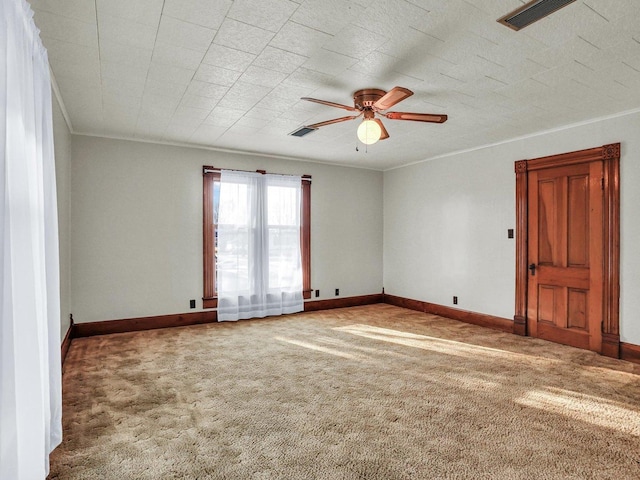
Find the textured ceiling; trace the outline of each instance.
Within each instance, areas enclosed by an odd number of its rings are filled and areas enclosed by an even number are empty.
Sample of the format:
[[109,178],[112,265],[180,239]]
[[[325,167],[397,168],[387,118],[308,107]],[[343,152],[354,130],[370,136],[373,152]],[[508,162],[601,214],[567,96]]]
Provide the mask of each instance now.
[[[74,132],[248,151],[378,169],[384,169],[640,107],[640,0],[580,0],[517,33],[497,23],[496,19],[525,3],[519,0],[234,0],[30,0]],[[342,110],[299,100],[304,95],[350,105],[355,90],[366,88],[389,89],[397,85],[412,89],[415,94],[392,110],[449,114],[446,124],[383,120],[391,138],[365,149],[363,145],[356,151],[357,120],[327,126],[301,139],[287,134],[300,126],[346,115]]]

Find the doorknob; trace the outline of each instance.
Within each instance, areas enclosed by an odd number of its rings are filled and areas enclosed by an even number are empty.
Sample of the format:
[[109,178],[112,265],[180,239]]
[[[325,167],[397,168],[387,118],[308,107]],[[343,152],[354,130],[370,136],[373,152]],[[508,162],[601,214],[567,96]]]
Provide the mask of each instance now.
[[528,266],[530,267],[528,267],[531,272],[531,275],[535,277],[536,265],[537,264],[533,263]]

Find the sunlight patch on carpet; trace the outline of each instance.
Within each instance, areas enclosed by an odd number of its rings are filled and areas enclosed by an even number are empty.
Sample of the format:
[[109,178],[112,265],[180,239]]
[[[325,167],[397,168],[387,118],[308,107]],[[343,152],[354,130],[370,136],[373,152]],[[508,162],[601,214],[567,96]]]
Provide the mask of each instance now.
[[331,348],[294,339],[276,336],[274,339],[283,342],[306,348],[317,351],[333,355],[344,358],[358,360],[364,360],[360,355],[344,352]]
[[356,324],[344,327],[338,327],[333,330],[335,330],[348,333],[370,339],[379,340],[401,345],[417,348],[429,350],[439,353],[464,357],[482,356],[495,359],[511,359],[536,358],[525,354],[487,347],[480,346],[457,341],[426,336],[407,332],[361,324]]
[[544,390],[531,390],[521,397],[515,400],[518,404],[543,410],[580,420],[597,426],[614,429],[635,436],[640,436],[640,416],[637,412],[598,397],[557,388],[548,388]]

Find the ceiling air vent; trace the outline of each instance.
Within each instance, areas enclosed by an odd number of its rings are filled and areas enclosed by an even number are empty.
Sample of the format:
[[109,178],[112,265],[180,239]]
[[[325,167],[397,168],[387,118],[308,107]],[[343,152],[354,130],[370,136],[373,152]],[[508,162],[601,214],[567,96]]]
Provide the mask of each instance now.
[[298,137],[302,137],[317,130],[317,128],[311,128],[304,126],[303,126],[288,134],[290,135]]
[[506,15],[496,21],[512,29],[517,31],[543,18],[575,1],[576,0],[535,0],[529,2],[521,7]]

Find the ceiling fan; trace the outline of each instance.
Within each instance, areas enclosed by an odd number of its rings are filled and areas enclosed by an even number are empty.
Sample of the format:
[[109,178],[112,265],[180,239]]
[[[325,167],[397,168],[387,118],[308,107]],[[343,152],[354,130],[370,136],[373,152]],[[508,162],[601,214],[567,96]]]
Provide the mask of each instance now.
[[350,106],[303,96],[302,100],[313,102],[354,112],[360,112],[356,115],[346,116],[304,126],[289,134],[300,137],[312,132],[323,126],[355,119],[364,116],[363,120],[358,129],[358,137],[363,143],[370,145],[390,137],[380,118],[376,118],[376,114],[392,120],[400,120],[417,121],[433,123],[444,123],[447,119],[447,115],[439,114],[400,112],[384,112],[413,94],[411,90],[397,86],[386,92],[380,89],[363,89],[355,92],[353,96],[354,106]]

